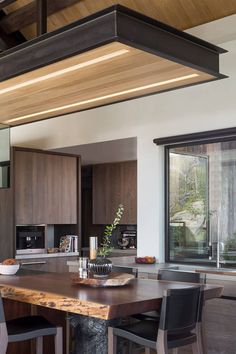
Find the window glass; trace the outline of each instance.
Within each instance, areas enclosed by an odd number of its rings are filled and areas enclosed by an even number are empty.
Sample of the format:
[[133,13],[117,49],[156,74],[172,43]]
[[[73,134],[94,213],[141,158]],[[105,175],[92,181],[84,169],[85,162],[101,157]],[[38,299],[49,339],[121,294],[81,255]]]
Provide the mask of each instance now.
[[197,144],[168,148],[168,173],[167,218],[168,260],[172,261],[221,263],[227,265],[236,264],[236,141],[223,142],[204,144]]

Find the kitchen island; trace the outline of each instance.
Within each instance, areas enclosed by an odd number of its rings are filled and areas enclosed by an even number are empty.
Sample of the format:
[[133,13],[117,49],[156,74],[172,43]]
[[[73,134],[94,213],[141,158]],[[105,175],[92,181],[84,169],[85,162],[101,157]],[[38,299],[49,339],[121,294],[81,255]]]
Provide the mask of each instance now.
[[[73,285],[69,273],[54,273],[32,272],[21,270],[14,276],[0,276],[0,286],[2,297],[8,299],[30,304],[62,311],[72,314],[70,317],[71,321],[76,322],[77,330],[76,347],[75,352],[85,354],[90,353],[96,353],[103,354],[107,353],[107,327],[110,325],[120,323],[120,319],[137,313],[154,310],[160,308],[163,294],[163,291],[172,288],[184,288],[192,285],[169,282],[164,282],[147,279],[133,279],[129,285],[119,288],[92,288],[80,285]],[[223,288],[216,285],[207,285],[205,288],[205,299],[207,300],[221,296]]]

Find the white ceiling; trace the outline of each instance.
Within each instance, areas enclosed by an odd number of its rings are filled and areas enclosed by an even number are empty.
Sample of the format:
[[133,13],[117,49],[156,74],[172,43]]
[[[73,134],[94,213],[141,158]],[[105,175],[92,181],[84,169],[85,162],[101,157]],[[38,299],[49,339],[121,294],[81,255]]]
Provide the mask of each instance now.
[[109,141],[90,144],[79,145],[56,149],[52,151],[54,151],[72,154],[80,155],[82,159],[82,165],[87,165],[103,163],[116,162],[124,161],[137,160],[137,137],[132,137],[134,138],[129,138]]
[[217,45],[230,41],[235,40],[236,38],[236,14],[229,16],[201,25],[192,28],[186,31],[187,32],[192,35],[196,36],[206,41],[208,41]]

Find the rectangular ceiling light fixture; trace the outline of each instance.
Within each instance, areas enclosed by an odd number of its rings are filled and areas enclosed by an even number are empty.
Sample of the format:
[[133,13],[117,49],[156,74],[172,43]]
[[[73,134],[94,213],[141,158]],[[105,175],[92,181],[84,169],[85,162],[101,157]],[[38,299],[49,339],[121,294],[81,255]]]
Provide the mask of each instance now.
[[12,125],[18,125],[114,103],[153,94],[210,81],[225,78],[219,71],[219,55],[227,51],[152,19],[118,5],[116,5],[48,34],[42,36],[2,53],[0,57],[0,121]]

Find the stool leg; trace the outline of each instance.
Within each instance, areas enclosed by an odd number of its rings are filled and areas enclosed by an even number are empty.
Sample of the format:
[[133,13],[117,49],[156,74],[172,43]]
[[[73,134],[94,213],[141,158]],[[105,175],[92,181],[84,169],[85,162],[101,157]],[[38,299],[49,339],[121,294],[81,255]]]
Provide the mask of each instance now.
[[206,334],[206,328],[205,323],[206,325],[205,316],[205,305],[203,306],[202,315],[202,321],[200,326],[199,324],[200,330],[199,328],[199,332],[201,343],[201,347],[203,354],[206,354],[207,352]]
[[173,354],[178,354],[178,348],[174,348],[173,350]]
[[36,354],[43,354],[43,337],[37,337],[36,340]]
[[198,345],[197,342],[196,342],[192,344],[192,353],[195,354],[201,354],[199,351]]
[[1,342],[0,347],[0,354],[6,354],[8,342],[8,335],[6,327],[6,323],[4,322],[5,323],[0,323],[0,344]]
[[165,330],[160,330],[159,328],[158,333],[156,348],[158,354],[168,354],[167,337],[167,331]]
[[62,327],[57,327],[57,334],[55,336],[55,354],[63,354],[63,336]]
[[128,342],[128,354],[132,354],[133,342],[129,341]]
[[113,332],[113,328],[112,327],[108,327],[108,354],[116,354],[117,352],[117,336],[115,336]]
[[203,329],[200,323],[198,323],[196,328],[197,340],[198,349],[201,354],[206,354],[206,349],[205,351],[206,346],[205,345],[205,337],[204,339],[205,334],[203,333]]

